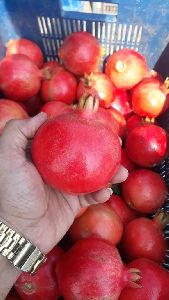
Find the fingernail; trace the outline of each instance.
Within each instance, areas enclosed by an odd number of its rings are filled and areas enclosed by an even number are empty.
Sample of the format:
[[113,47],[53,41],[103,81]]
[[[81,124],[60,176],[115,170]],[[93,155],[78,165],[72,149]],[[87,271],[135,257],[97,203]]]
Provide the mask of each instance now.
[[108,192],[109,190],[110,196],[113,194],[113,190],[111,188],[107,188]]

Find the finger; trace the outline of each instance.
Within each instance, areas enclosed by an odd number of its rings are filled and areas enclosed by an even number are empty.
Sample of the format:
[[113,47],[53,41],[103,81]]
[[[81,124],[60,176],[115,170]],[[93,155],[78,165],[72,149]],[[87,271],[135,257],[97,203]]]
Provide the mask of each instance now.
[[25,150],[27,145],[27,141],[33,137],[40,126],[47,120],[47,116],[46,113],[42,112],[35,116],[35,117],[23,120],[10,120],[6,125],[3,131],[1,138],[3,141],[3,145],[5,142],[5,145],[9,147],[10,146],[24,149]]
[[111,182],[113,184],[121,183],[122,182],[126,180],[128,176],[128,170],[124,167],[121,165],[116,174],[113,178]]
[[93,204],[102,203],[106,202],[108,199],[109,201],[109,199],[113,192],[111,188],[105,188],[103,189],[93,193],[81,196],[79,196],[79,199],[81,207],[82,207]]

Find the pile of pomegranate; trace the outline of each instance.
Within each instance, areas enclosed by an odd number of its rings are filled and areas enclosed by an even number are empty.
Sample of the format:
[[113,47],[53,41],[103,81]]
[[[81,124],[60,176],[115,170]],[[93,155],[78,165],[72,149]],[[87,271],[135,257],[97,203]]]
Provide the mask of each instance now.
[[78,214],[64,239],[69,245],[65,247],[63,241],[48,254],[48,260],[33,277],[27,274],[21,274],[15,285],[15,290],[11,291],[7,299],[54,300],[58,299],[77,300],[169,300],[169,273],[163,266],[168,245],[164,235],[164,230],[169,220],[169,216],[162,208],[167,198],[168,188],[163,178],[154,169],[168,156],[168,133],[159,124],[159,118],[169,107],[169,95],[168,81],[155,71],[149,69],[145,59],[140,53],[130,49],[121,49],[110,55],[101,69],[102,52],[100,42],[88,32],[75,32],[66,38],[58,52],[59,62],[54,61],[44,62],[43,53],[36,43],[26,39],[10,40],[7,44],[6,55],[0,62],[0,135],[8,120],[29,118],[43,111],[48,115],[48,119],[39,129],[32,141],[32,160],[45,182],[60,191],[74,195],[87,194],[110,186],[113,178],[122,164],[129,172],[128,178],[118,186],[112,186],[113,194],[106,203],[94,205],[84,208]]

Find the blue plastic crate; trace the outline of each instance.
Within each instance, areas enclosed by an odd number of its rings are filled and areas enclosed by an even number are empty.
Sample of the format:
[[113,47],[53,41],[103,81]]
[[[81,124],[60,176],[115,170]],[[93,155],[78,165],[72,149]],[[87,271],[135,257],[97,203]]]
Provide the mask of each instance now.
[[[3,57],[5,50],[5,45],[9,39],[24,37],[36,41],[44,52],[46,60],[53,60],[58,59],[57,54],[57,50],[60,46],[67,35],[75,31],[86,31],[90,32],[97,37],[104,48],[106,56],[114,51],[125,47],[134,49],[145,55],[150,68],[154,68],[164,76],[169,75],[169,0],[119,0],[115,1],[111,0],[95,0],[91,1],[85,0],[44,0],[40,1],[36,0],[0,0],[0,57]],[[164,177],[169,188],[169,161],[168,159],[161,164],[157,171]],[[162,126],[169,131],[169,112],[166,112],[160,121]],[[164,264],[169,268],[169,251]],[[169,212],[169,197],[164,209]],[[169,225],[166,230],[166,238],[169,239]]]

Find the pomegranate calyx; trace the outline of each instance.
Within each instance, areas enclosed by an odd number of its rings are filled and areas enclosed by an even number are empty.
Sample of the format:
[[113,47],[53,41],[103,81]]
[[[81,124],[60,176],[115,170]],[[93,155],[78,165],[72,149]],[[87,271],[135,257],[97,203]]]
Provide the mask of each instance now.
[[150,123],[148,124],[152,123],[151,124],[155,123],[155,118],[154,117],[150,118],[147,116],[145,119],[145,123]]
[[153,223],[157,226],[158,226],[162,231],[165,227],[169,222],[169,214],[165,213],[167,212],[162,211],[158,211],[155,215],[154,220],[153,218]]
[[125,71],[127,66],[123,61],[119,60],[118,60],[115,65],[115,68],[117,72],[121,73]]
[[31,282],[26,282],[23,286],[23,290],[26,294],[30,294],[34,293],[36,289],[34,284]]
[[88,87],[92,87],[93,86],[95,82],[94,79],[93,72],[89,74],[85,73],[84,76],[84,80],[83,78],[85,86]]
[[141,286],[137,283],[135,282],[138,282],[142,277],[140,276],[141,272],[139,269],[135,268],[131,268],[127,270],[127,283],[126,281],[127,286],[135,288],[141,288]]
[[96,97],[92,97],[94,96],[90,95],[86,97],[86,96],[87,95],[83,94],[79,101],[77,108],[77,110],[83,113],[85,113],[90,114],[89,115],[94,113],[98,110],[99,106],[99,99]]

